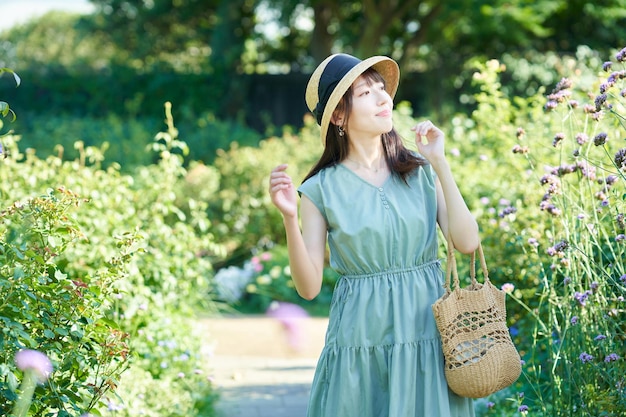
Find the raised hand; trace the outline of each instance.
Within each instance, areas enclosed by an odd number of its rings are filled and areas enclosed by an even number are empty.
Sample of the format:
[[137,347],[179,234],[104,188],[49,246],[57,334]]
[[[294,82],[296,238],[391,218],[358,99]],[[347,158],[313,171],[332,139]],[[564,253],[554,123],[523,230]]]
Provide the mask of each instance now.
[[444,157],[444,146],[445,136],[443,132],[429,120],[418,123],[418,124],[410,129],[416,133],[415,142],[420,153],[423,156],[432,163]]
[[290,176],[285,172],[288,166],[287,164],[282,164],[273,169],[270,176],[269,187],[269,192],[271,196],[272,203],[278,208],[284,217],[292,217],[297,216],[297,200],[296,189]]

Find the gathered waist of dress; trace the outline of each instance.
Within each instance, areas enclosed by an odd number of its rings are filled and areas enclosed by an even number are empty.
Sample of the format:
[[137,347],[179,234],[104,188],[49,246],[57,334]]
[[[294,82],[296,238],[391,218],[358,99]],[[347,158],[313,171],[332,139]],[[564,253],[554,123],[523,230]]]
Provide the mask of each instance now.
[[440,267],[441,265],[441,260],[437,258],[417,265],[402,267],[385,269],[380,271],[363,273],[355,274],[343,274],[340,278],[349,279],[356,279],[373,278],[385,275],[391,275],[407,273],[418,271],[424,269],[435,266]]

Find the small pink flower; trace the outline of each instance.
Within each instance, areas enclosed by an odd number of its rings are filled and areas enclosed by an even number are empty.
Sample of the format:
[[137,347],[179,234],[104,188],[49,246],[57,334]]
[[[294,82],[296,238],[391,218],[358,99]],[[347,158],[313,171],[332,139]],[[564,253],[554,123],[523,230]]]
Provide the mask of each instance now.
[[507,293],[511,293],[513,292],[515,288],[514,284],[510,283],[506,283],[502,285],[501,290]]
[[15,357],[15,361],[18,368],[23,371],[30,369],[34,370],[38,378],[39,382],[45,382],[48,378],[53,369],[50,361],[45,354],[35,350],[26,349],[18,352]]
[[260,257],[262,261],[266,261],[271,260],[272,256],[271,253],[267,252],[265,252],[261,254]]

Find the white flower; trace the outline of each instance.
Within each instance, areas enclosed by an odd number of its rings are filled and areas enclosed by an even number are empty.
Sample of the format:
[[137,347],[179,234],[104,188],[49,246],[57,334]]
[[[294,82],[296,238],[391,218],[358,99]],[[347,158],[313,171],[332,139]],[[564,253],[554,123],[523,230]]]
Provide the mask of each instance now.
[[225,301],[230,303],[238,301],[242,296],[247,285],[251,282],[254,271],[251,264],[247,263],[243,269],[235,266],[220,269],[214,278],[215,283],[218,296]]

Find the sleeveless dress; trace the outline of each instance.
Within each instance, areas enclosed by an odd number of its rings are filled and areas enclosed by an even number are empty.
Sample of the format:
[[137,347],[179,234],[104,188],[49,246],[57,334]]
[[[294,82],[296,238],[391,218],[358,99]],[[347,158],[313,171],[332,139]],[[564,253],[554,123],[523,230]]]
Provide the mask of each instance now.
[[442,349],[431,306],[443,293],[443,276],[437,249],[435,176],[429,164],[415,170],[408,179],[408,185],[396,175],[391,175],[381,187],[374,186],[343,165],[339,164],[322,170],[302,184],[298,190],[313,202],[327,221],[331,267],[341,275],[333,293],[325,342],[314,376],[307,413],[307,417],[474,417],[473,400],[459,397],[449,390],[445,379]]

